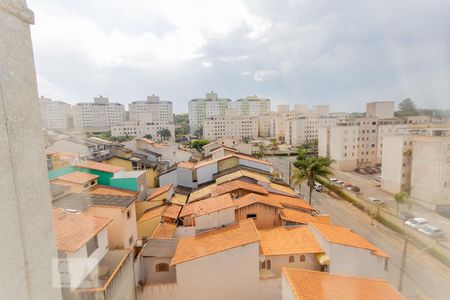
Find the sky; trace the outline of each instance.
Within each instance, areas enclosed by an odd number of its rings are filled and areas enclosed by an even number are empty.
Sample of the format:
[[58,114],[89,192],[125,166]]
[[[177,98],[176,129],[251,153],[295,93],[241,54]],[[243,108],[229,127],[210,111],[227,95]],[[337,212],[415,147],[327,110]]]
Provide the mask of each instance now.
[[102,95],[123,104],[138,100],[145,100],[147,95],[156,94],[163,100],[172,100],[175,113],[187,112],[187,104],[190,99],[203,97],[213,89],[219,96],[234,100],[252,95],[272,99],[272,110],[279,104],[329,104],[331,111],[364,111],[366,101],[399,101],[408,97],[424,108],[450,108],[450,1],[380,0],[310,0],[272,0],[183,1],[133,0],[122,1],[108,0],[28,0],[28,6],[35,12],[35,24],[31,28],[40,95],[71,103],[92,101],[94,96]]

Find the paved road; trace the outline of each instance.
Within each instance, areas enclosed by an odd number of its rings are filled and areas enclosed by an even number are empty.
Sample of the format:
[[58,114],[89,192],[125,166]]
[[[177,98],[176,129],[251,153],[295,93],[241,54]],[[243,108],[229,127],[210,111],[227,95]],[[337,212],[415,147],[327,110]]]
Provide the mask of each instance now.
[[[324,213],[329,213],[334,223],[338,225],[349,227],[366,238],[391,256],[388,275],[387,278],[394,287],[398,288],[399,273],[399,269],[403,244],[403,237],[380,224],[376,223],[376,226],[370,225],[370,217],[344,200],[335,199],[324,193],[315,193],[313,195],[313,204]],[[425,251],[423,253],[416,245],[409,244],[408,251],[408,258],[407,262],[403,288],[403,294],[409,299],[424,299],[427,297],[434,299],[449,299],[448,287],[450,286],[450,270],[435,259]],[[284,174],[284,178],[287,179],[289,170],[289,161],[295,160],[295,157],[268,157],[267,159],[273,162],[274,167]],[[306,184],[301,189],[306,191]]]

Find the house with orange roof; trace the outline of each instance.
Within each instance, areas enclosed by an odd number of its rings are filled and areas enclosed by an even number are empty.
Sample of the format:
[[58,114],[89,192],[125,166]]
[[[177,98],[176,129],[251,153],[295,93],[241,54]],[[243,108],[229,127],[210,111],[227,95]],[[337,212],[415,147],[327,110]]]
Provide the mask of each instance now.
[[301,269],[284,268],[282,274],[282,300],[339,300],[343,299],[350,300],[377,300],[381,299],[398,300],[406,300],[391,284],[384,280],[369,278],[348,276],[344,275]]
[[98,299],[112,299],[116,297],[123,299],[135,299],[133,258],[132,251],[128,249],[109,249],[108,244],[107,228],[111,225],[112,219],[81,213],[73,213],[56,207],[53,211],[53,223],[59,259],[54,261],[54,270],[60,270],[60,281],[54,281],[55,285],[61,287],[63,299],[77,299],[81,298]]
[[50,182],[56,184],[62,185],[70,187],[68,192],[81,192],[94,186],[98,184],[97,183],[99,176],[78,171],[76,171],[71,173],[60,176]]
[[260,238],[260,271],[261,277],[267,278],[274,277],[281,278],[281,269],[285,267],[306,269],[315,270],[321,270],[322,266],[316,256],[323,253],[324,251],[311,231],[306,227],[303,226],[299,227],[277,227],[258,230]]
[[316,222],[320,223],[331,224],[330,215],[312,215],[309,213],[302,211],[292,209],[288,208],[283,208],[282,213],[281,211],[280,217],[282,221],[283,226],[301,225],[305,225],[311,222]]
[[235,214],[237,222],[238,221],[249,218],[253,219],[257,228],[268,228],[281,225],[280,218],[279,216],[283,208],[279,202],[272,200],[266,196],[254,193],[250,193],[235,199],[234,202],[236,206]]
[[143,213],[149,209],[165,204],[169,202],[173,194],[173,184],[169,184],[153,190],[146,200],[142,201],[136,201],[136,208],[137,220],[141,217]]
[[139,239],[151,237],[154,233],[160,223],[163,222],[174,224],[178,217],[182,208],[182,206],[174,204],[163,204],[149,209],[144,212],[138,219],[137,224],[137,235]]
[[195,226],[195,230],[198,231],[207,230],[228,225],[235,222],[235,205],[229,193],[219,196],[189,203],[183,207],[179,216],[182,221],[184,226]]
[[260,185],[238,180],[234,180],[229,182],[228,182],[215,186],[211,191],[211,196],[215,196],[230,193],[233,199],[235,199],[246,195],[252,193],[263,195],[267,195],[268,193],[266,189]]
[[359,276],[385,279],[388,266],[389,256],[370,242],[360,235],[347,228],[339,226],[315,222],[311,222],[307,225],[313,234],[314,234],[325,253],[330,259],[328,270],[331,273],[336,273],[354,276]]

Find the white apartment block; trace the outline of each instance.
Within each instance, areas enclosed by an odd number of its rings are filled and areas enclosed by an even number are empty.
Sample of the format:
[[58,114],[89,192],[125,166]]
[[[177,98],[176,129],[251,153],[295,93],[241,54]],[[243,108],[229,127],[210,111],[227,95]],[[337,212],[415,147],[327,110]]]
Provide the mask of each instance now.
[[329,113],[329,105],[317,105],[313,106],[313,113],[315,113],[321,115],[325,115]]
[[380,102],[375,102],[367,103],[366,106],[366,117],[373,118],[386,119],[390,119],[394,117],[394,107],[395,105],[394,101],[378,101]]
[[73,127],[73,119],[71,105],[64,102],[58,101],[53,101],[52,99],[43,97],[41,96],[39,100],[41,115],[42,122],[42,126],[47,129],[67,129]]
[[282,104],[284,105],[279,105],[277,106],[277,110],[278,114],[285,114],[290,112],[290,106],[288,105]]
[[171,135],[168,141],[173,141],[175,137],[175,128],[174,124],[166,121],[162,121],[149,123],[140,121],[134,122],[132,121],[122,122],[122,123],[118,125],[111,126],[111,134],[113,137],[124,136],[133,136],[138,138],[142,138],[146,135],[151,135],[152,139],[159,140],[163,139],[158,132],[163,129],[169,129]]
[[251,117],[264,115],[270,112],[270,108],[271,104],[270,99],[259,98],[255,95],[256,96],[249,96],[245,98],[236,100],[236,101],[230,103],[230,108],[237,108],[237,114],[241,116],[249,116]]
[[254,117],[217,117],[213,118],[204,120],[203,125],[203,135],[205,139],[212,141],[225,137],[231,137],[241,139],[247,138],[254,139],[258,138],[258,118]]
[[99,130],[106,130],[111,126],[116,125],[124,121],[125,109],[121,103],[109,102],[108,98],[101,96],[94,98],[94,102],[89,102],[79,103],[73,108],[74,112],[74,127],[79,128]]
[[205,98],[197,98],[189,101],[188,106],[189,117],[190,133],[193,134],[203,125],[203,121],[208,118],[223,116],[225,115],[225,112],[228,107],[231,100],[226,98],[218,98],[218,95],[212,91],[212,92],[206,94]]
[[146,101],[135,101],[129,104],[129,121],[156,122],[162,121],[169,122],[173,122],[173,113],[172,102],[168,101],[160,101],[159,97],[154,95],[148,96]]

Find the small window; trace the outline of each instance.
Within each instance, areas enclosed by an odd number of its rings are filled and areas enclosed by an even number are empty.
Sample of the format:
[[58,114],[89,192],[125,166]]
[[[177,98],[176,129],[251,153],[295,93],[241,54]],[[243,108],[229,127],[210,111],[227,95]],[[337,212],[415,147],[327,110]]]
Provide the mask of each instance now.
[[300,255],[300,262],[305,262],[306,260],[306,259],[305,255]]
[[289,263],[294,263],[294,256],[289,256]]
[[270,271],[271,267],[271,260],[267,260],[266,263],[267,270],[268,268]]
[[266,267],[266,262],[265,261],[261,263],[261,269],[265,269]]
[[169,265],[166,263],[160,263],[155,266],[155,272],[169,272]]
[[257,216],[256,214],[247,214],[247,218],[251,218],[255,220],[256,220]]
[[130,219],[131,215],[131,211],[129,209],[127,212],[127,219]]
[[94,237],[86,243],[87,256],[90,257],[93,252],[95,252],[98,248],[98,239],[97,235]]

